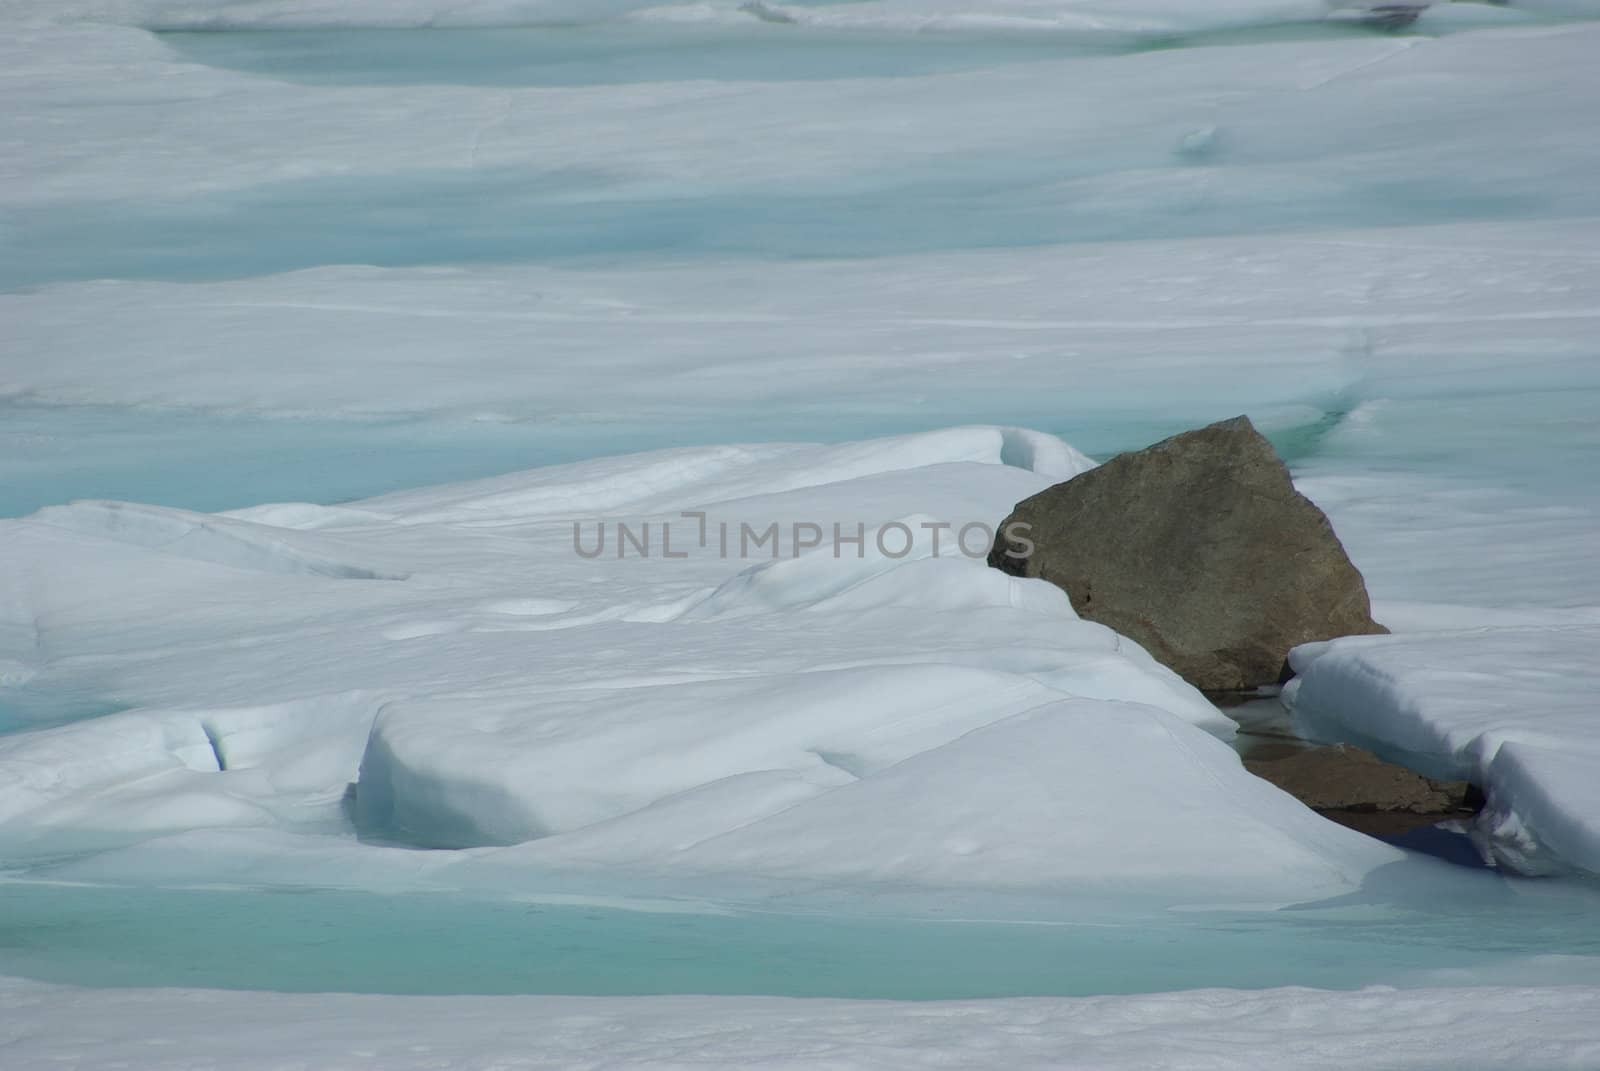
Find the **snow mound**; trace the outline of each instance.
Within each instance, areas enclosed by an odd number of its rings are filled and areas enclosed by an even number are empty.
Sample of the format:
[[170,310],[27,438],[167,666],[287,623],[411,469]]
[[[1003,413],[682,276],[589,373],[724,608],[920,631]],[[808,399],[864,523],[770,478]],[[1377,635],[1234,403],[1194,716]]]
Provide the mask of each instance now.
[[339,824],[343,784],[353,779],[373,710],[371,699],[360,692],[250,707],[117,713],[67,726],[0,738],[0,844],[48,843],[53,850],[98,847],[128,838],[203,827],[268,827],[307,822],[331,828]]
[[[216,515],[95,502],[49,510],[3,526],[11,553],[0,562],[1,608],[31,692],[68,690],[126,711],[0,738],[0,831],[11,859],[77,848],[108,850],[208,827],[253,845],[266,833],[314,837],[362,832],[380,842],[460,849],[518,866],[715,876],[947,886],[1130,887],[1187,901],[1202,883],[1217,896],[1278,902],[1348,892],[1397,853],[1326,823],[1246,772],[1224,744],[1235,724],[1137,645],[1075,614],[1059,589],[991,570],[963,528],[1003,517],[1017,501],[1093,463],[1054,437],[1004,428],[973,427],[836,445],[756,444],[662,451],[572,464],[326,508],[287,504]],[[348,843],[341,873],[384,874],[415,869],[376,845]],[[651,529],[646,546],[584,553],[581,527]],[[750,548],[721,544],[721,531],[776,530],[782,542]],[[801,529],[861,533],[855,544],[797,540]],[[896,525],[909,538],[885,549],[875,535]],[[348,584],[362,573],[405,578],[384,584]]]
[[401,577],[353,563],[338,543],[305,536],[266,524],[163,507],[117,502],[79,502],[66,506],[45,508],[32,516],[37,523],[86,535],[98,536],[191,559],[260,572],[319,576],[344,579],[397,579]]
[[396,516],[408,523],[526,521],[549,517],[566,520],[603,513],[654,514],[826,486],[945,464],[999,465],[1060,481],[1094,467],[1092,460],[1057,437],[1023,429],[975,426],[838,444],[768,444],[678,448],[577,463],[368,500],[362,508]]
[[1313,733],[1357,741],[1438,776],[1468,779],[1486,788],[1489,804],[1475,822],[1474,837],[1493,860],[1522,873],[1544,873],[1573,867],[1600,874],[1600,732],[1595,696],[1600,690],[1600,626],[1490,627],[1474,631],[1343,639],[1299,647],[1290,657],[1298,677],[1285,690],[1285,700]]
[[[1008,607],[1067,617],[1077,617],[1065,593],[1052,585],[1017,580],[997,571],[934,556],[931,539],[913,545],[908,556],[891,557],[882,552],[878,536],[883,528],[866,529],[860,555],[836,554],[829,547],[786,559],[763,562],[738,572],[685,612],[688,620],[725,618],[778,610],[855,611],[903,607],[946,612]],[[913,531],[933,519],[912,516],[893,523]],[[959,553],[955,534],[945,533],[944,552],[949,555]]]
[[[958,667],[911,665],[617,688],[595,688],[562,694],[440,697],[424,703],[390,704],[378,715],[362,766],[357,805],[368,823],[434,846],[510,843],[582,828],[716,782],[754,772],[789,771],[822,788],[865,777],[994,720],[1047,701],[1051,691],[1030,679]],[[750,816],[724,808],[718,820],[740,825]]]
[[1400,853],[1324,821],[1242,769],[1233,750],[1165,711],[1133,704],[1078,700],[1050,704],[997,721],[879,771],[861,755],[832,762],[860,774],[841,785],[795,802],[772,817],[740,823],[724,835],[687,847],[672,863],[694,869],[889,883],[1074,888],[1182,882],[1192,889],[1212,884],[1246,885],[1262,896],[1306,891],[1320,870],[1329,890],[1357,884],[1366,870],[1400,858]]
[[300,502],[274,503],[227,511],[220,516],[281,529],[311,530],[384,520],[381,515],[343,507]]

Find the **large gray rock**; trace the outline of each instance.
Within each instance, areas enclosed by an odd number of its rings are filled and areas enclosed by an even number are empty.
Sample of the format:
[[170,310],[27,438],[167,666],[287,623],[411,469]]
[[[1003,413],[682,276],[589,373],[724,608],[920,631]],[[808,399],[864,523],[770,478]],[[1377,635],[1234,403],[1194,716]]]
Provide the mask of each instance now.
[[1078,613],[1130,637],[1197,687],[1214,692],[1244,690],[1280,681],[1292,646],[1340,636],[1388,631],[1372,620],[1366,587],[1321,510],[1294,489],[1287,468],[1245,416],[1172,437],[1142,451],[1126,454],[1019,503],[1003,524],[989,563],[1013,575],[1044,578],[1065,590]]

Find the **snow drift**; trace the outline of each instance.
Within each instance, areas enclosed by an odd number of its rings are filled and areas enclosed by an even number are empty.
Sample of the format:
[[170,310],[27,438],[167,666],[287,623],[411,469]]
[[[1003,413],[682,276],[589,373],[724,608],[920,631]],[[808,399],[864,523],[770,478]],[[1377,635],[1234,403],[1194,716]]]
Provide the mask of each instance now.
[[[69,690],[132,710],[0,738],[0,837],[15,855],[122,844],[189,829],[239,827],[323,834],[356,824],[370,838],[435,847],[500,849],[509,865],[989,888],[1140,888],[1159,894],[1305,898],[1350,889],[1398,853],[1327,823],[1246,772],[1226,745],[1234,725],[1135,644],[1076,616],[1058,588],[1001,574],[954,544],[952,531],[1001,517],[1015,501],[1092,463],[1057,439],[1015,429],[969,428],[832,446],[762,445],[683,449],[594,461],[374,499],[335,509],[280,504],[218,516],[90,503],[0,524],[11,552],[0,565],[38,692]],[[714,534],[726,526],[790,532],[797,524],[862,533],[856,543],[723,549]],[[616,543],[599,556],[578,554],[573,522],[651,529],[681,550]],[[872,534],[899,525],[911,543],[886,554]]]

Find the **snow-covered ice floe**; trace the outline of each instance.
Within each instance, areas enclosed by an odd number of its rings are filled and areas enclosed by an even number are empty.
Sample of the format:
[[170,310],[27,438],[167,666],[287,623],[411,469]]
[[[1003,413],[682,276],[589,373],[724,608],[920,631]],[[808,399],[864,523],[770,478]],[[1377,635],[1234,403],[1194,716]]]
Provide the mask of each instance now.
[[1207,990],[1139,996],[919,1003],[695,997],[617,998],[404,998],[330,994],[230,993],[175,989],[96,991],[0,980],[0,1045],[17,1066],[128,1066],[153,1069],[211,1066],[250,1071],[288,1067],[416,1069],[450,1067],[542,1069],[728,1067],[786,1069],[826,1067],[850,1071],[942,1066],[1148,1071],[1152,1068],[1205,1068],[1214,1071],[1336,1071],[1357,1067],[1403,1071],[1465,1067],[1517,1071],[1586,1071],[1600,1064],[1600,1043],[1592,1025],[1600,1016],[1600,990],[1581,988],[1372,989],[1341,993],[1305,989]]
[[1469,779],[1485,788],[1489,804],[1473,823],[1474,837],[1489,856],[1520,873],[1546,873],[1572,869],[1600,872],[1600,624],[1541,625],[1529,624],[1362,639],[1351,638],[1300,647],[1290,657],[1298,676],[1286,689],[1286,700],[1312,733],[1358,740],[1441,777]]
[[1056,438],[1014,429],[973,427],[836,446],[766,445],[684,449],[587,462],[332,507],[280,504],[215,516],[89,501],[1,524],[0,607],[24,725],[30,696],[73,695],[124,711],[0,738],[0,839],[10,860],[113,847],[195,828],[263,828],[328,834],[351,818],[369,837],[436,848],[504,847],[501,862],[527,868],[599,868],[925,886],[1077,890],[1137,888],[1191,901],[1209,895],[1298,900],[1348,891],[1400,853],[1326,822],[1244,770],[1226,740],[1234,725],[1137,645],[1077,616],[1059,589],[988,568],[984,532],[1018,500],[1093,463]]

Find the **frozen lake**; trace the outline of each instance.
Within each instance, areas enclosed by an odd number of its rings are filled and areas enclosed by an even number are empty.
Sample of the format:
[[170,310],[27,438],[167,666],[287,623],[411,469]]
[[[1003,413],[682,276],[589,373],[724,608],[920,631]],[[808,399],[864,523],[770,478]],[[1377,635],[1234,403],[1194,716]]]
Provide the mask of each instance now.
[[1501,889],[1502,878],[1464,876],[1453,893],[1436,890],[1432,905],[1380,901],[1285,912],[1217,911],[1175,916],[1098,907],[1071,921],[995,922],[771,912],[640,911],[438,895],[378,895],[322,889],[203,890],[0,884],[0,953],[8,973],[51,982],[96,986],[162,986],[410,994],[740,994],[918,1000],[1146,992],[1205,987],[1424,985],[1471,979],[1475,984],[1515,984],[1532,976],[1593,985],[1600,977],[1600,937],[1589,924],[1600,892]]
[[[734,130],[710,144],[709,172],[691,181],[644,181],[632,168],[561,161],[543,154],[514,162],[484,158],[376,175],[362,170],[261,182],[184,197],[84,197],[7,219],[9,255],[0,267],[0,288],[102,278],[200,281],[344,264],[402,267],[486,263],[609,263],[636,258],[733,257],[757,260],[889,256],[960,250],[1551,217],[1600,209],[1592,189],[1559,196],[1506,184],[1429,159],[1426,171],[1347,165],[1337,181],[1319,182],[1300,148],[1257,144],[1204,124],[1153,138],[1116,139],[1107,128],[1092,143],[1044,138],[976,154],[934,147],[803,183],[742,175]],[[160,38],[172,60],[345,92],[446,87],[615,91],[615,87],[651,86],[651,92],[698,91],[715,86],[872,81],[991,74],[1058,86],[1063,110],[1081,108],[1071,68],[1211,52],[1222,60],[1248,49],[1368,48],[1372,30],[1327,23],[1198,35],[853,34],[749,23],[755,28],[577,28],[168,34]],[[1353,164],[1366,152],[1392,153],[1395,140],[1445,136],[1462,115],[1409,119],[1403,114],[1375,116],[1374,129],[1344,149]],[[1247,163],[1276,164],[1282,185],[1219,182],[1219,174]],[[1108,211],[1103,182],[1127,175],[1138,211]],[[1384,37],[1393,47],[1431,37]]]
[[[675,446],[752,440],[833,441],[925,430],[965,422],[1010,423],[1048,429],[1055,418],[1023,402],[912,415],[885,405],[880,411],[840,415],[801,411],[768,413],[755,423],[730,414],[693,423],[681,420],[580,425],[419,418],[327,419],[98,407],[48,407],[0,404],[0,478],[0,516],[22,516],[42,507],[80,499],[119,499],[205,511],[235,509],[270,501],[342,502],[401,490],[601,456]],[[1075,418],[1068,430],[1075,445],[1102,457],[1184,430],[1180,419]],[[1281,452],[1295,462],[1311,457],[1337,416],[1306,413],[1270,432]]]
[[[4,133],[34,150],[0,179],[0,519],[79,499],[112,499],[207,512],[278,502],[327,504],[638,451],[775,440],[838,443],[974,423],[1034,427],[1099,458],[1247,410],[1336,523],[1386,619],[1406,629],[1445,622],[1583,620],[1600,605],[1600,289],[1600,133],[1591,110],[1593,26],[1478,5],[1447,5],[1402,35],[1331,22],[1036,26],[849,24],[866,4],[793,4],[783,25],[714,5],[717,18],[509,28],[187,25],[37,29],[0,56],[22,87]],[[1350,897],[1279,907],[1135,912],[1094,900],[1074,922],[885,917],[877,886],[831,885],[845,906],[650,912],[402,888],[326,860],[268,889],[202,870],[163,883],[139,853],[182,827],[183,794],[122,826],[93,815],[96,787],[39,826],[0,820],[27,848],[0,887],[0,974],[75,985],[452,994],[756,994],[920,999],[1155,992],[1200,987],[1600,983],[1593,879],[1516,880],[1410,859]],[[138,586],[213,533],[68,516],[58,533],[126,541],[165,558],[106,558],[78,596],[34,610],[29,576],[1,592],[0,744],[43,725],[162,711],[251,710],[250,682],[277,681],[287,724],[336,693],[351,707],[472,689],[555,648],[487,647],[556,635],[583,585],[442,555],[416,568],[437,602],[389,609],[383,583],[320,604],[347,518],[311,511],[259,558],[205,544],[196,559],[236,580],[266,560],[310,607],[296,619],[266,584],[215,597],[219,636]],[[259,769],[183,751],[188,774],[240,775],[262,811],[224,811],[216,829],[351,832],[337,808],[372,716],[328,768],[266,748]],[[679,666],[642,668],[678,603],[629,597],[595,613],[618,633],[573,649],[640,689],[707,670],[691,646]],[[396,520],[385,554],[434,523],[472,549],[515,545],[550,516],[449,510]],[[394,696],[361,677],[330,685],[373,644],[393,660]],[[876,469],[828,476],[874,506]],[[515,589],[516,600],[447,588],[460,576]],[[70,878],[97,865],[101,837],[111,858],[105,883]],[[736,485],[729,501],[761,500],[765,487]]]

